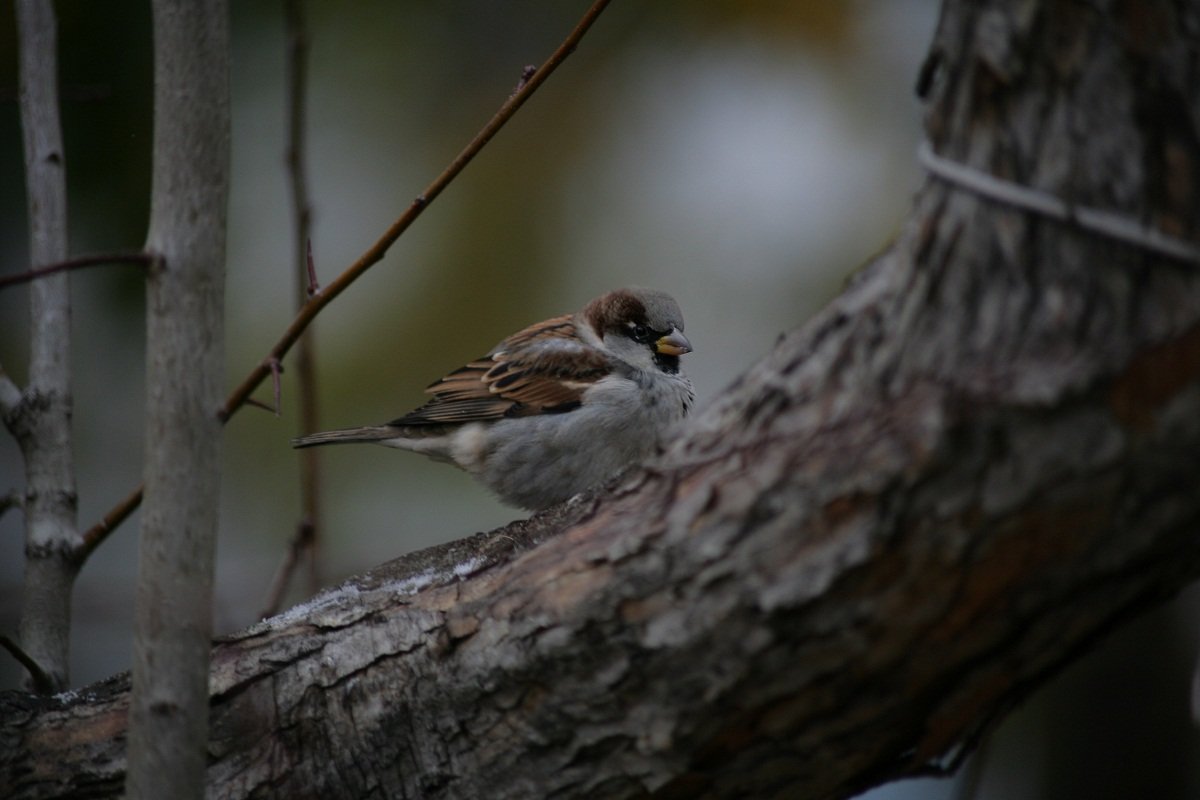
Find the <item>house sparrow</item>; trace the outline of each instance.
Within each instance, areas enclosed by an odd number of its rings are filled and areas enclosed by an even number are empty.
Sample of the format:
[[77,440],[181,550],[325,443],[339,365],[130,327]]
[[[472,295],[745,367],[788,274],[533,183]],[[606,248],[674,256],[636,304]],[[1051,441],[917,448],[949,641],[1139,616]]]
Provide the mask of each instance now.
[[421,407],[385,425],[330,431],[293,439],[294,448],[336,443],[371,442],[417,452],[466,470],[510,504],[534,511],[556,504],[611,477],[653,453],[672,424],[686,416],[694,398],[691,382],[679,372],[680,357],[692,350],[677,303],[665,292],[631,288],[613,291],[589,302],[579,313],[551,318],[510,335],[483,357],[457,369],[424,390],[433,397]]

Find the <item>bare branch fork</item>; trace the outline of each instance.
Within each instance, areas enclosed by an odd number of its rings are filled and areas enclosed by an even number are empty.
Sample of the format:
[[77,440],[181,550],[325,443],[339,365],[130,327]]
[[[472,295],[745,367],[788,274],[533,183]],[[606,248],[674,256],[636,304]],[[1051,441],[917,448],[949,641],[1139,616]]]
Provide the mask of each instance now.
[[[473,159],[575,49],[611,0],[596,0],[560,45],[550,56],[502,105],[488,122],[438,176],[412,202],[403,214],[365,252],[330,283],[310,298],[261,361],[229,395],[217,412],[218,418],[224,423],[248,401],[253,392],[271,372],[269,364],[271,358],[282,360],[320,311],[372,266],[380,261],[395,242]],[[140,505],[144,487],[138,486],[84,533],[77,557],[82,561]]]

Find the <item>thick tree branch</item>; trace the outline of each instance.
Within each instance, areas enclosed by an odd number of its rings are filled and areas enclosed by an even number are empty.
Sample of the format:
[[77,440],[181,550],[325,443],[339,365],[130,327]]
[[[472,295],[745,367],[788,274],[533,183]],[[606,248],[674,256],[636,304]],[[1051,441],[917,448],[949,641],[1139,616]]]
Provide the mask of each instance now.
[[211,609],[219,498],[221,423],[217,415],[224,379],[224,294],[226,223],[230,164],[229,13],[225,0],[154,0],[154,139],[150,222],[146,250],[160,257],[147,278],[147,389],[144,476],[146,498],[139,540],[126,792],[130,798],[199,798],[204,796],[205,743],[208,737],[208,659],[212,628]]
[[[931,364],[940,374],[899,372],[894,365],[940,341],[930,319],[903,316],[912,290],[939,275],[945,287],[969,259],[964,240],[989,234],[984,223],[930,243],[928,216],[918,216],[893,247],[812,323],[787,337],[730,392],[696,419],[671,451],[600,499],[585,499],[489,536],[403,559],[218,645],[214,657],[210,790],[232,798],[271,792],[361,796],[380,786],[400,797],[633,797],[649,791],[668,796],[844,797],[888,778],[924,773],[972,742],[1021,698],[1119,622],[1172,594],[1200,572],[1194,533],[1200,518],[1200,356],[1200,293],[1187,302],[1192,323],[1113,362],[1071,349],[1091,365],[1088,381],[1075,371],[1069,393],[1029,398],[1023,381],[993,381],[966,362]],[[117,679],[80,698],[4,698],[9,761],[0,771],[23,798],[85,787],[102,796],[120,773],[125,680]],[[27,772],[25,741],[43,743],[39,761],[61,765],[70,754],[44,748],[69,741],[79,769]],[[950,192],[933,184],[919,198],[920,208],[945,208]],[[1165,364],[1183,365],[1167,384],[1145,381]],[[1159,292],[1200,291],[1193,279],[1161,283]],[[1006,293],[988,292],[979,303],[1007,302]],[[1038,352],[1012,362],[1037,370]],[[904,328],[893,341],[880,335],[891,323]],[[959,322],[966,324],[982,309],[960,309]]]
[[[1118,364],[1090,398],[1060,412],[1009,400],[979,408],[955,389],[925,380],[887,390],[858,372],[886,308],[902,296],[896,276],[916,266],[905,256],[922,227],[914,223],[900,242],[817,320],[786,339],[729,394],[699,418],[673,450],[602,499],[584,499],[494,534],[400,560],[218,645],[214,658],[210,791],[232,798],[268,793],[361,796],[380,786],[398,797],[629,797],[656,790],[666,796],[841,797],[888,778],[919,773],[975,736],[1061,665],[1123,619],[1174,592],[1200,571],[1194,533],[1200,510],[1195,490],[1199,417],[1144,409],[1158,422],[1117,454],[1103,444],[1122,425],[1108,403],[1129,370]],[[24,798],[84,787],[102,796],[120,769],[124,679],[91,689],[89,697],[38,701],[9,694],[3,716],[14,762],[0,770]],[[23,773],[22,742],[69,742],[78,756],[111,769]],[[1060,441],[1063,433],[1079,446],[1070,469],[1036,448],[1007,448],[1016,441]],[[1191,333],[1158,348],[1196,348],[1200,335]],[[1200,395],[1195,376],[1174,400]],[[42,750],[38,760],[58,764],[66,754]],[[1017,480],[1018,465],[1037,471]]]
[[[930,181],[895,241],[816,318],[793,333],[688,425],[666,453],[606,491],[488,535],[400,560],[216,645],[207,790],[222,797],[293,796],[490,797],[848,797],[880,782],[950,766],[1010,708],[1116,626],[1200,576],[1200,276],[1194,268],[996,204],[960,187]],[[1157,226],[1191,242],[1200,238],[1199,15],[1183,0],[1140,6],[1136,22],[1116,0],[1077,6],[949,1],[935,43],[943,71],[929,81],[928,127],[935,149],[963,163]],[[20,798],[119,791],[128,680],[118,677],[79,696],[0,695],[0,782]]]

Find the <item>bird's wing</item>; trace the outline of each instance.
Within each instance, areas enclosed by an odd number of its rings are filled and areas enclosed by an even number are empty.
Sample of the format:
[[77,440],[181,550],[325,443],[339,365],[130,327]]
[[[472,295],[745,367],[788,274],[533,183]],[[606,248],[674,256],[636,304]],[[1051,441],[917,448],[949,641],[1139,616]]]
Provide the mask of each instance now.
[[484,357],[471,362],[429,386],[425,391],[434,396],[425,405],[390,423],[394,425],[456,424],[546,413],[561,413],[578,407],[587,388],[610,373],[612,369],[611,358],[580,340],[570,314],[533,325],[509,337]]

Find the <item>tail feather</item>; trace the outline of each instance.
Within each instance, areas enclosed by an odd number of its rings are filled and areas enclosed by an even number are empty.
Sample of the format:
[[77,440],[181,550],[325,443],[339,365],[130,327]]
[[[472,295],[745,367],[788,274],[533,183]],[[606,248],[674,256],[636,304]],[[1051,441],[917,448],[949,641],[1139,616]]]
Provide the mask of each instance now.
[[291,439],[292,448],[301,448],[331,444],[363,443],[376,442],[397,437],[400,433],[396,428],[388,426],[369,426],[363,427],[335,430],[317,433]]

